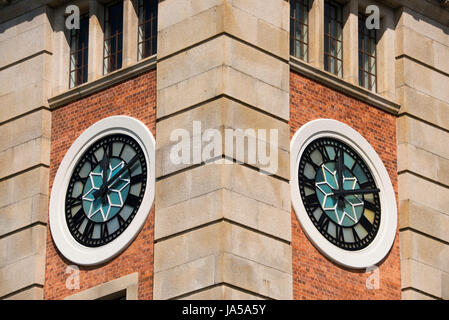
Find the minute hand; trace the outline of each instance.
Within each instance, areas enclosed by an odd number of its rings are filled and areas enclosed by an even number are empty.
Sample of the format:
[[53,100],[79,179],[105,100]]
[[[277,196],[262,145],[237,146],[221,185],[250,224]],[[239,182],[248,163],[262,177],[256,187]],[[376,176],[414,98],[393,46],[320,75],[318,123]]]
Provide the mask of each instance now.
[[339,191],[342,191],[343,189],[343,170],[344,170],[343,166],[344,156],[343,151],[341,148],[339,154],[338,158],[337,167],[338,183],[338,187]]
[[108,187],[111,187],[119,177],[129,169],[139,158],[139,157],[140,156],[136,155],[116,174],[112,177],[110,181],[108,181]]
[[353,195],[362,194],[379,193],[380,191],[380,189],[357,189],[355,190],[331,190],[335,193],[336,192],[340,194],[341,195]]
[[107,171],[109,162],[109,158],[106,151],[105,151],[100,165],[102,172],[102,176],[103,176],[102,180],[102,184],[99,190],[96,190],[93,194],[95,199],[96,199],[100,196],[104,195],[104,193],[107,188]]

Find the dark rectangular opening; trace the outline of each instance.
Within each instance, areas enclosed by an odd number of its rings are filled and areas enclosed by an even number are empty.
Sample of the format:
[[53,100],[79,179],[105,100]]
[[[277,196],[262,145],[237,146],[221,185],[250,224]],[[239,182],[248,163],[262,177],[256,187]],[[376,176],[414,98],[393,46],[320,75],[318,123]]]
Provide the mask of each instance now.
[[80,28],[70,30],[70,45],[69,84],[69,88],[72,88],[88,81],[88,54],[89,32],[89,15],[85,14],[80,17]]
[[308,44],[309,40],[308,33],[308,22],[309,0],[290,0],[290,53],[291,55],[307,62],[308,60]]
[[362,14],[359,14],[358,28],[359,42],[359,85],[371,91],[377,91],[377,57],[376,53],[377,39],[376,29],[369,30],[366,26],[366,21],[367,17]]
[[139,5],[138,12],[139,16],[138,39],[138,60],[140,60],[150,56],[156,54],[157,50],[157,28],[158,6],[158,0],[139,0]]
[[343,18],[343,6],[336,2],[328,0],[324,4],[324,66],[325,70],[338,76],[343,77],[343,42],[342,38]]
[[105,7],[105,21],[104,54],[104,74],[112,72],[122,67],[123,39],[123,1],[117,1],[110,4]]

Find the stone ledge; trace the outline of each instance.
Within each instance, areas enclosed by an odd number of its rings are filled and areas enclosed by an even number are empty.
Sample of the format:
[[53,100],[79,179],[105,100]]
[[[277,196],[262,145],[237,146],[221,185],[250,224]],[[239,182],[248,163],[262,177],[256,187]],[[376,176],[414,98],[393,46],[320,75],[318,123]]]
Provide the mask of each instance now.
[[127,67],[121,69],[106,75],[98,79],[73,88],[67,91],[52,97],[48,100],[50,109],[54,109],[70,103],[100,91],[145,72],[156,68],[156,63],[157,59],[156,54],[131,66]]
[[259,232],[287,242],[291,242],[291,212],[276,208],[256,200],[251,199],[239,194],[226,189],[221,189],[166,208],[159,209],[155,221],[155,241],[165,238],[212,223],[219,220],[224,219],[229,222],[243,225]]
[[6,300],[43,300],[44,298],[44,291],[42,286],[38,285],[32,285],[26,289],[22,289],[17,292],[7,296],[2,299]]
[[320,83],[349,96],[387,112],[395,115],[399,114],[400,106],[398,103],[387,99],[377,94],[358,86],[352,84],[325,71],[317,69],[314,67],[294,57],[290,57],[290,69],[300,74]]
[[41,255],[33,255],[7,265],[4,267],[0,268],[0,299],[2,299],[6,296],[11,296],[17,293],[21,290],[35,285],[43,286],[45,277],[45,256]]
[[33,196],[6,206],[0,208],[0,239],[7,235],[37,224],[42,224],[46,226],[48,217],[48,196],[46,195],[37,194]]
[[449,246],[445,243],[435,239],[411,230],[405,230],[400,232],[399,241],[401,244],[401,260],[412,259],[433,268],[447,273],[449,273]]
[[217,161],[189,170],[172,175],[160,180],[156,184],[156,194],[155,199],[156,211],[163,208],[167,208],[182,202],[222,189],[226,189],[240,194],[245,197],[258,201],[270,206],[286,211],[291,210],[290,201],[290,187],[288,182],[278,179],[272,176],[268,176],[245,166],[229,162],[223,159],[218,159]]
[[159,241],[155,244],[154,265],[154,272],[156,273],[171,269],[211,255],[218,255],[224,253],[232,254],[243,259],[249,260],[287,274],[291,274],[291,266],[292,260],[291,248],[289,244],[231,223],[225,221],[213,224],[161,241]]
[[421,292],[412,288],[405,288],[403,289],[402,290],[402,300],[436,300],[437,298]]
[[449,235],[446,230],[449,230],[449,217],[446,213],[435,210],[415,202],[415,201],[408,199],[399,202],[399,225],[400,231],[411,230],[428,236],[441,242],[449,243]]
[[401,279],[403,288],[412,288],[440,299],[444,297],[445,293],[443,288],[447,287],[447,273],[412,259],[405,259],[401,261],[402,276]]
[[185,298],[193,292],[197,292],[218,285],[226,285],[257,296],[270,299],[291,300],[293,291],[292,284],[292,275],[263,265],[256,262],[239,257],[232,254],[224,252],[216,255],[212,254],[198,259],[154,274],[154,300]]

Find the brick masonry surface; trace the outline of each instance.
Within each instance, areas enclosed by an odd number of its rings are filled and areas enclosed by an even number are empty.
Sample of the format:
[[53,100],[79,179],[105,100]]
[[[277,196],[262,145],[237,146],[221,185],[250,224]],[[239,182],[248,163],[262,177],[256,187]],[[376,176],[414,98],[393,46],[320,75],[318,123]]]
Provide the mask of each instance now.
[[[379,289],[375,290],[366,289],[366,280],[371,275],[363,270],[352,270],[343,268],[324,257],[309,241],[304,234],[292,208],[292,252],[293,274],[293,299],[401,299],[400,257],[398,231],[392,248],[388,255],[379,265]],[[334,119],[347,124],[357,131],[371,144],[382,160],[390,176],[397,197],[397,162],[396,139],[396,117],[301,76],[294,72],[290,73],[290,123],[291,137],[304,124],[315,119],[323,118]]]
[[[126,81],[95,94],[52,111],[52,117],[50,177],[50,192],[59,165],[68,149],[80,134],[90,126],[101,119],[115,115],[127,115],[139,119],[148,126],[155,136],[156,90],[156,71],[152,70],[135,78]],[[153,250],[154,228],[154,206],[144,226],[134,241],[117,257],[102,265],[93,267],[80,267],[80,290],[67,290],[66,281],[69,274],[65,274],[67,266],[71,264],[57,250],[50,234],[49,226],[47,232],[46,263],[46,271],[44,289],[44,299],[60,299],[95,286],[135,272],[139,272],[138,299],[153,299]]]

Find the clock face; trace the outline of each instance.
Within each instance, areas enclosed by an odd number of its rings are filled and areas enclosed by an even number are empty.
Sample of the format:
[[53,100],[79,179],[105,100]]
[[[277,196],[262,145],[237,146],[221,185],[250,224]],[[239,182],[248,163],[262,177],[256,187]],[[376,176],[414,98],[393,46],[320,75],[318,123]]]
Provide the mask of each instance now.
[[66,193],[65,202],[65,216],[68,229],[75,240],[86,247],[99,247],[111,242],[124,232],[134,218],[141,204],[145,193],[147,177],[147,165],[144,154],[139,144],[130,136],[123,134],[114,134],[102,138],[93,143],[90,147],[79,159],[73,170]]
[[374,239],[379,229],[381,217],[380,192],[377,186],[368,166],[356,152],[346,144],[334,138],[319,138],[308,144],[301,156],[298,172],[299,191],[305,208],[310,219],[318,230],[326,239],[339,248],[351,251],[361,250],[369,245]]

